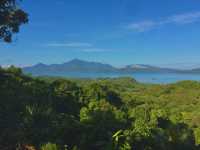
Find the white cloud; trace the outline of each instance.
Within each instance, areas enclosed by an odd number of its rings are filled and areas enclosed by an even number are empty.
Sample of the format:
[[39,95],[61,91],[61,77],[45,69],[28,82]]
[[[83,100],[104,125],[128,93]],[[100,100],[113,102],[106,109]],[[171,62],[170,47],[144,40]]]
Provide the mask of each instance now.
[[156,23],[156,22],[149,20],[145,20],[147,21],[138,22],[129,24],[127,27],[127,29],[131,29],[132,31],[132,29],[138,31],[139,32],[143,32],[151,29],[155,27]]
[[195,22],[200,21],[200,11],[198,12],[194,12],[186,13],[182,14],[174,15],[168,18],[168,22],[171,23],[169,22],[180,24],[186,24]]
[[69,47],[73,48],[88,47],[92,47],[93,45],[89,43],[74,42],[67,43],[56,42],[52,43],[48,43],[43,46],[50,47]]
[[87,49],[82,49],[79,51],[88,52],[100,52],[111,51],[113,51],[109,49],[97,48],[89,48]]
[[127,25],[125,28],[131,30],[139,32],[143,32],[146,31],[151,30],[157,27],[162,26],[169,24],[188,24],[200,21],[200,11],[196,11],[198,12],[192,12],[180,14],[178,14],[167,17],[160,20],[146,20],[138,22],[134,22]]
[[93,52],[102,52],[109,51],[113,51],[113,50],[105,48],[100,48],[96,47],[92,44],[90,43],[74,42],[67,43],[55,42],[50,42],[52,43],[48,43],[41,46],[50,47],[56,47],[60,48],[58,47],[69,48],[73,48],[73,50],[83,52],[88,52],[86,53]]

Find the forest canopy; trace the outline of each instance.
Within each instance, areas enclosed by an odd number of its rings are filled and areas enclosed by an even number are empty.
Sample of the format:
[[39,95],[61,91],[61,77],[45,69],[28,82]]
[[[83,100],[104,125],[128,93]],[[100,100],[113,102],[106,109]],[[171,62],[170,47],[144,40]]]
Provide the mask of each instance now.
[[56,78],[42,77],[31,77],[23,74],[21,70],[12,66],[7,69],[0,69],[0,149],[5,150],[62,150],[130,150],[134,149],[141,150],[198,150],[200,141],[200,82],[188,81],[179,82],[175,84],[161,85],[141,84],[131,78],[97,79],[98,80]]

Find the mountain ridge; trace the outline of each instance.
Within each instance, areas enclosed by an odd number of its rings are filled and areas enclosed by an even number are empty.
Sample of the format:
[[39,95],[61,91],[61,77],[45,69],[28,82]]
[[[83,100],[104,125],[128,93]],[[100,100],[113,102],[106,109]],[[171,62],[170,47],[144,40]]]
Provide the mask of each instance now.
[[151,65],[143,64],[135,64],[127,65],[123,67],[119,68],[112,66],[113,65],[98,62],[81,60],[82,59],[73,59],[69,61],[61,64],[54,64],[46,65],[48,64],[39,63],[35,65],[27,67],[22,68],[23,72],[26,73],[34,75],[48,75],[55,74],[74,73],[127,73],[142,72],[161,73],[200,73],[200,68],[197,68],[189,70],[174,69],[170,68],[165,68]]

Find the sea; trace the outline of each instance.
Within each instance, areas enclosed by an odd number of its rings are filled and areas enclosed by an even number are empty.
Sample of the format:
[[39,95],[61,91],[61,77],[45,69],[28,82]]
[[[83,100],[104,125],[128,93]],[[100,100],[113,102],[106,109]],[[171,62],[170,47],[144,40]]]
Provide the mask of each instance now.
[[187,74],[181,73],[159,73],[137,72],[128,74],[114,73],[79,73],[75,72],[77,73],[68,73],[60,75],[59,76],[70,78],[88,78],[92,79],[103,78],[109,78],[126,77],[131,77],[138,81],[138,82],[145,83],[165,84],[174,83],[185,80],[189,80],[200,81],[200,74],[188,73]]

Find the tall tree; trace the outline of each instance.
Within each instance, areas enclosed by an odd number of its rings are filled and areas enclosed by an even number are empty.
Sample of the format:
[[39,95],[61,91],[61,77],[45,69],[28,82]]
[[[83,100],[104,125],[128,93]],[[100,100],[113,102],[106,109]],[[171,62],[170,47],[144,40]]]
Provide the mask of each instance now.
[[20,9],[19,5],[19,1],[22,1],[20,0],[0,0],[0,39],[6,42],[10,42],[12,41],[12,37],[13,33],[15,33],[19,32],[19,27],[23,24],[27,23],[28,21],[28,14],[21,9]]

